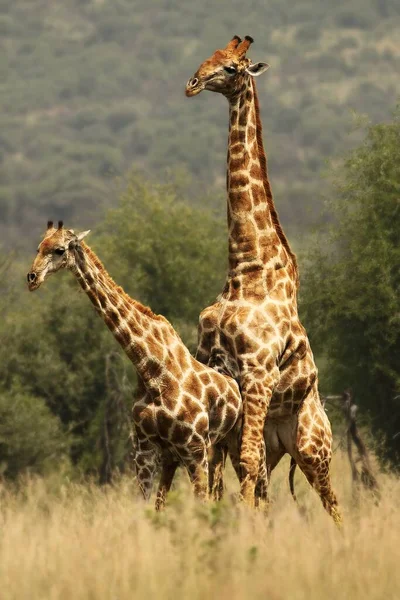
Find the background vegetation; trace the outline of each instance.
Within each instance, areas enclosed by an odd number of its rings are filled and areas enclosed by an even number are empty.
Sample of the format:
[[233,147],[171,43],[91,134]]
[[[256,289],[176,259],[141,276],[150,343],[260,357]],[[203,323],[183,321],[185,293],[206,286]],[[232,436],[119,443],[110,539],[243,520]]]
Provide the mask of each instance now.
[[398,464],[400,456],[400,240],[400,105],[389,124],[369,127],[365,141],[333,170],[335,184],[329,209],[335,220],[328,226],[322,228],[313,247],[309,251],[303,286],[302,306],[314,350],[325,362],[322,378],[324,389],[337,389],[341,387],[351,387],[362,408],[370,417],[368,425],[377,436],[385,436],[382,441],[388,455]]
[[187,201],[202,199],[204,187],[218,190],[215,203],[219,205],[225,177],[227,126],[226,101],[209,93],[191,100],[184,97],[184,84],[202,61],[235,34],[251,34],[257,40],[249,55],[255,60],[267,60],[272,68],[258,82],[273,185],[283,223],[298,246],[303,243],[320,212],[321,170],[326,159],[343,151],[355,141],[348,134],[351,110],[367,114],[375,122],[385,120],[398,92],[396,75],[400,70],[400,8],[397,0],[304,0],[294,3],[290,0],[211,1],[131,0],[0,0],[0,154],[0,235],[10,246],[28,244],[26,233],[39,233],[44,218],[50,216],[93,226],[101,217],[101,209],[115,201],[115,176],[122,176],[132,163],[160,182],[167,168],[181,166],[194,177]]

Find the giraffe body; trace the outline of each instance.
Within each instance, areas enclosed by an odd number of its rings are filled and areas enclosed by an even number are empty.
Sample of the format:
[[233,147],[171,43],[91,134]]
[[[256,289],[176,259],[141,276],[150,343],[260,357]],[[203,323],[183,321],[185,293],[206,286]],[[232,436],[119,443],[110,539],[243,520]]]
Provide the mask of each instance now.
[[330,486],[329,469],[332,436],[330,425],[319,398],[317,371],[306,332],[299,319],[297,308],[298,273],[297,262],[279,222],[268,177],[266,156],[263,145],[258,99],[254,78],[269,68],[266,63],[252,64],[246,56],[247,49],[253,40],[247,36],[243,42],[236,35],[225,49],[217,51],[201,65],[186,87],[186,96],[193,96],[206,89],[224,94],[229,103],[229,131],[227,169],[229,255],[229,272],[223,292],[214,304],[204,309],[200,315],[198,359],[215,367],[222,364],[239,382],[244,408],[240,458],[242,495],[247,504],[253,505],[262,441],[265,437],[268,469],[272,470],[285,452],[289,452],[319,493],[324,505],[336,521],[340,520],[336,498]]
[[136,451],[134,455],[139,486],[145,498],[149,498],[157,466],[161,462],[161,478],[156,503],[157,508],[161,509],[179,463],[185,466],[198,496],[207,497],[208,481],[208,451],[211,445],[220,443],[232,429],[241,414],[242,404],[237,383],[232,379],[201,363],[193,358],[170,323],[127,295],[110,277],[95,254],[82,240],[84,234],[77,235],[71,230],[65,230],[60,222],[57,230],[50,222],[44,239],[39,246],[37,256],[28,275],[28,284],[31,291],[37,289],[48,275],[64,268],[71,270],[98,312],[137,370],[139,381],[137,395],[133,407],[134,438]]

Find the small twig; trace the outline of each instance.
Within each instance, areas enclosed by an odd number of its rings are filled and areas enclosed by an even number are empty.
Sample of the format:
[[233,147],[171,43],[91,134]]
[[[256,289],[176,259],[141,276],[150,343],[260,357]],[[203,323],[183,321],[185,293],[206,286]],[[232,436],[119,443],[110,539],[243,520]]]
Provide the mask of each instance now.
[[[342,409],[348,423],[347,434],[347,450],[352,473],[352,479],[354,484],[358,485],[359,480],[363,484],[365,488],[372,490],[377,495],[379,492],[379,487],[376,479],[373,473],[366,446],[362,439],[358,429],[356,419],[358,407],[352,402],[352,390],[348,389],[343,391],[342,400]],[[356,447],[358,452],[359,458],[357,462],[361,462],[361,474],[359,473],[353,456],[352,447],[352,442]]]
[[[124,426],[128,424],[128,431],[130,428],[130,423],[129,412],[124,400],[129,383],[126,375],[125,366],[120,355],[116,352],[111,352],[106,355],[105,362],[105,374],[106,394],[103,424],[101,437],[99,441],[103,454],[103,459],[100,468],[100,484],[110,483],[112,479],[112,475],[115,468],[115,441],[119,438]],[[116,358],[121,360],[124,368],[122,378],[121,382],[118,373],[113,363]]]

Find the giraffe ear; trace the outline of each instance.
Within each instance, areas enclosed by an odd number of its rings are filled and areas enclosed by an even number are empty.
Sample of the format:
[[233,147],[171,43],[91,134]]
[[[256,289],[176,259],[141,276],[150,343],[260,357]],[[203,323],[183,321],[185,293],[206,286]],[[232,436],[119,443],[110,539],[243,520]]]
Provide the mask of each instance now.
[[259,62],[250,65],[246,68],[245,72],[252,76],[258,76],[265,72],[270,66],[268,63]]
[[77,240],[80,241],[90,233],[90,230],[88,230],[77,234]]

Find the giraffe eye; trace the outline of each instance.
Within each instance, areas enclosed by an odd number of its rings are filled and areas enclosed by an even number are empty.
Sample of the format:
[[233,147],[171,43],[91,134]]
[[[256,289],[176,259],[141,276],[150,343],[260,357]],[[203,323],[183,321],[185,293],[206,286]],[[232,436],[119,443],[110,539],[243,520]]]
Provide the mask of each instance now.
[[232,66],[225,66],[224,69],[227,73],[231,75],[236,74],[236,68]]
[[56,248],[54,251],[55,254],[59,255],[63,255],[65,251],[65,249],[63,248]]

